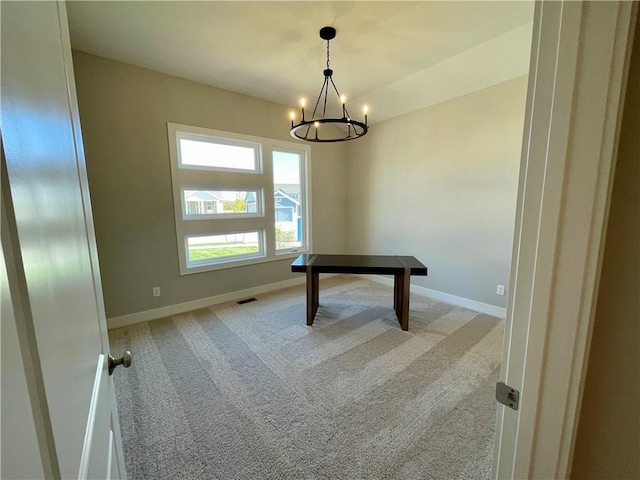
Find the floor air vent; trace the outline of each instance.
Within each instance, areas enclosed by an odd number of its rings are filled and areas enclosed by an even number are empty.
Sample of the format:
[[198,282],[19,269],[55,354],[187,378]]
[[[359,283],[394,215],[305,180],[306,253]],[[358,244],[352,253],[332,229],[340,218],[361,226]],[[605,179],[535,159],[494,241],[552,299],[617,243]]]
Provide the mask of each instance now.
[[249,299],[245,299],[235,302],[240,305],[251,302],[258,300],[255,298],[247,298]]

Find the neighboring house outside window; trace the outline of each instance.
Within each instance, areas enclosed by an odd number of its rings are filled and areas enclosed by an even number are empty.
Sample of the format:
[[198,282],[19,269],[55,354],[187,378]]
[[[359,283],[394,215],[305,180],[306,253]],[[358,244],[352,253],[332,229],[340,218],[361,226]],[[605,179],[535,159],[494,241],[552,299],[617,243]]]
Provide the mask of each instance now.
[[210,192],[197,190],[193,191],[189,191],[185,193],[185,202],[187,215],[202,214],[215,214],[222,209],[218,206],[224,202],[222,198]]
[[276,228],[284,231],[291,232],[293,236],[296,240],[301,240],[302,236],[301,227],[301,219],[300,202],[295,198],[299,197],[299,185],[285,185],[277,184],[273,187],[276,188],[274,195],[276,204],[275,209]]
[[310,148],[304,145],[168,123],[176,231],[181,275],[204,271],[263,262],[281,258],[292,257],[309,250],[310,227],[309,190],[308,179]]

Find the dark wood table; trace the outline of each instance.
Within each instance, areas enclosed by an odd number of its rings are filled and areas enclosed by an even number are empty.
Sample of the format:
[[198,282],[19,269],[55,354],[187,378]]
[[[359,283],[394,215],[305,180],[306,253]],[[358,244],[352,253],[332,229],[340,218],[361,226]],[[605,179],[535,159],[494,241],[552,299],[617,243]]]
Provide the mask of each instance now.
[[394,308],[402,330],[408,331],[410,287],[410,275],[427,275],[427,267],[412,256],[353,255],[302,254],[291,265],[292,272],[306,273],[306,285],[307,325],[312,325],[318,308],[319,288],[319,273],[371,274],[394,275]]

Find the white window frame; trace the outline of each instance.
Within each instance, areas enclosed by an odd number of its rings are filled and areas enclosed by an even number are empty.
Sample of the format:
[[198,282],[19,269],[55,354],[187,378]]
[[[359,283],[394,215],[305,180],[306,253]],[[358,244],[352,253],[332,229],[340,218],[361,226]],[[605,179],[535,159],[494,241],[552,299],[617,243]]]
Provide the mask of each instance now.
[[[310,176],[311,148],[307,145],[173,123],[167,123],[176,231],[176,237],[180,274],[185,275],[293,258],[303,253],[311,251],[311,193]],[[274,186],[272,157],[273,151],[286,152],[299,154],[301,159],[300,186],[300,196],[302,220],[303,246],[276,251]],[[180,138],[195,139],[223,143],[229,145],[252,146],[257,151],[255,171],[240,169],[187,165],[182,165],[178,147]],[[185,215],[183,189],[234,190],[257,190],[257,213],[237,215]],[[200,260],[189,263],[187,237],[229,234],[236,232],[256,230],[262,233],[261,254],[248,257],[232,257],[212,261]]]

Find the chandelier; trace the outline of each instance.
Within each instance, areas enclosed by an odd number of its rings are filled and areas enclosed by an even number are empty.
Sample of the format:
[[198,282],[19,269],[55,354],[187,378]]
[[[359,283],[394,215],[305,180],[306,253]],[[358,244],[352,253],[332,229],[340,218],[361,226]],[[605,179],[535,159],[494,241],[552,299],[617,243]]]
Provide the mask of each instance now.
[[[327,42],[327,55],[326,68],[323,72],[324,76],[324,82],[317,99],[310,119],[305,119],[305,99],[300,100],[301,110],[299,122],[295,123],[296,117],[295,112],[291,111],[291,128],[290,133],[293,137],[304,141],[315,142],[338,142],[351,140],[362,137],[368,132],[367,119],[367,107],[363,107],[364,122],[354,120],[349,114],[346,104],[346,97],[340,94],[332,78],[333,71],[330,67],[330,61],[329,42],[336,37],[336,29],[327,25],[321,29],[319,33],[321,38]],[[338,100],[336,113],[342,116],[327,117],[327,104],[329,100],[330,86],[332,89],[331,99],[334,91]],[[321,128],[326,124],[336,124],[343,128]]]

